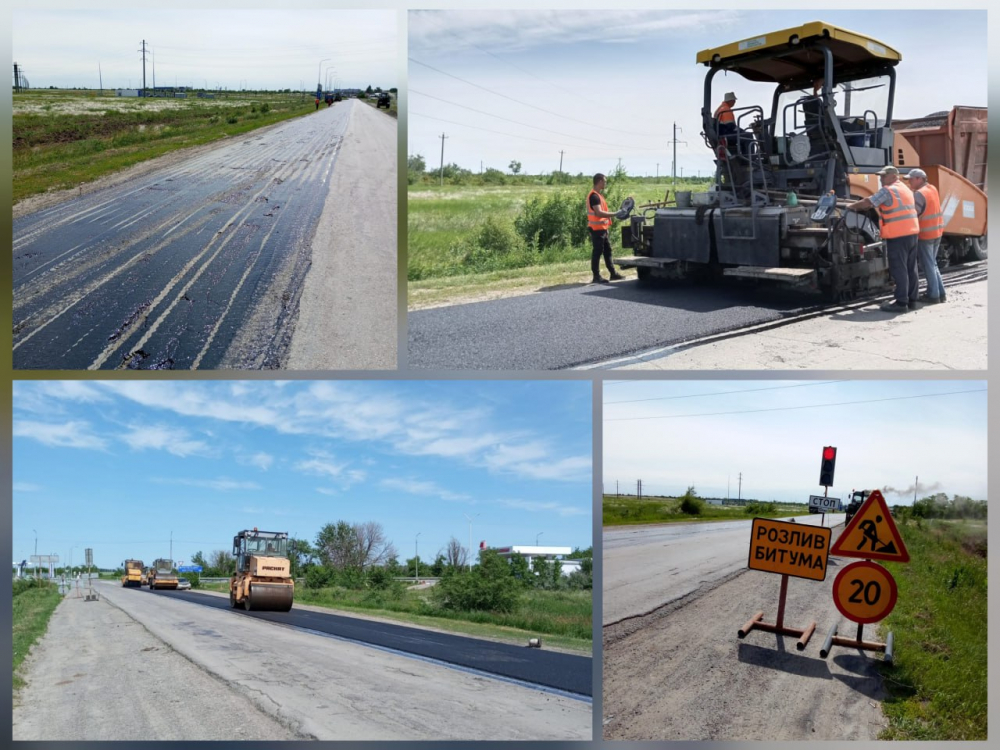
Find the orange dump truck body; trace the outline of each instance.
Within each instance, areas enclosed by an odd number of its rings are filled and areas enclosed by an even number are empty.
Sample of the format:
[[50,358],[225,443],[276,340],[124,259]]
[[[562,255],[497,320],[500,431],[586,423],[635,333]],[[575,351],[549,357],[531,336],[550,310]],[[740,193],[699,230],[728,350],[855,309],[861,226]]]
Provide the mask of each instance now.
[[962,176],[982,191],[987,192],[987,107],[978,107],[957,106],[948,112],[935,113],[923,118],[908,120],[897,120],[893,121],[894,143],[894,163],[901,168],[921,167],[926,171],[928,166],[944,166]]

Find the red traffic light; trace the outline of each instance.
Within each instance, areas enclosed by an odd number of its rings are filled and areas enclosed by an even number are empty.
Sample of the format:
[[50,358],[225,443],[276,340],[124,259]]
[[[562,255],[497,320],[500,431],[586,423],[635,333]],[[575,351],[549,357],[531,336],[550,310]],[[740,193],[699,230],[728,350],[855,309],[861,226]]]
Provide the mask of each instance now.
[[823,448],[823,460],[834,460],[836,456],[836,448],[828,446]]

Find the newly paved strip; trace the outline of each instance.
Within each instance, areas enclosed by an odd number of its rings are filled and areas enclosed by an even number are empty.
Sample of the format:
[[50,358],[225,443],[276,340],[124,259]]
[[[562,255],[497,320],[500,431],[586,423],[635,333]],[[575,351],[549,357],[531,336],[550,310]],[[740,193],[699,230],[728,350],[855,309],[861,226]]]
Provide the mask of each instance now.
[[[298,609],[294,608],[289,612],[247,612],[241,609],[232,610],[246,616],[306,629],[472,669],[584,696],[592,696],[592,659],[588,657],[512,645],[381,622]],[[159,596],[170,596],[217,609],[230,609],[228,599],[189,591],[160,591],[151,592]]]
[[735,329],[800,313],[821,303],[820,296],[730,285],[714,287],[683,284],[646,287],[633,280],[609,285],[589,285],[491,301],[414,311],[408,314],[408,363],[413,368],[509,370],[563,369]]
[[[227,367],[259,369],[283,367],[311,254],[310,243],[321,213],[351,108],[353,101],[244,135],[161,169],[15,220],[13,227],[13,367],[20,369],[189,369]],[[252,319],[268,321],[268,326],[256,326],[252,342],[239,338],[245,323]]]

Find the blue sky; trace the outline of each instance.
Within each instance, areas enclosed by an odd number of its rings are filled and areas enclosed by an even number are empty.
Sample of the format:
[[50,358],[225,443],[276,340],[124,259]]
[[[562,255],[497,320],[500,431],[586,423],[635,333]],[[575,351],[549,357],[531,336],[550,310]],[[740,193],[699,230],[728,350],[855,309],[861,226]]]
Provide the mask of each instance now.
[[113,567],[129,556],[147,560],[168,556],[172,530],[174,560],[189,560],[196,551],[229,550],[236,531],[252,527],[289,533],[312,540],[324,523],[379,521],[396,547],[401,561],[413,556],[418,532],[420,558],[431,559],[454,536],[467,547],[470,527],[464,515],[473,516],[473,547],[483,540],[492,546],[539,543],[584,547],[592,544],[592,477],[591,384],[587,382],[284,381],[184,382],[146,381],[41,381],[13,383],[13,555],[20,560],[33,554],[37,530],[39,554],[54,554],[80,562],[85,547],[93,547],[96,565]]
[[[527,173],[548,173],[558,168],[562,149],[565,172],[613,171],[619,159],[630,174],[662,176],[671,173],[673,123],[677,123],[677,175],[709,174],[715,167],[700,135],[705,68],[695,64],[696,52],[759,34],[821,20],[876,37],[904,55],[897,74],[896,118],[918,117],[956,105],[987,106],[987,28],[985,11],[744,10],[616,10],[594,11],[414,11],[409,14],[408,152],[423,154],[430,169],[439,164],[442,132],[446,134],[444,161],[478,171],[481,164],[506,171],[510,160],[519,160]],[[713,83],[720,101],[726,90],[738,89],[741,105],[770,103],[771,87],[719,75]]]
[[339,10],[307,9],[274,11],[252,10],[17,10],[13,14],[12,36],[13,58],[24,70],[32,87],[98,87],[102,78],[104,88],[139,87],[142,81],[141,42],[147,41],[147,85],[152,86],[154,67],[157,85],[239,89],[316,89],[317,80],[339,79],[341,87],[396,87],[398,73],[397,12],[392,10]]
[[846,497],[851,489],[882,488],[889,503],[910,504],[915,480],[919,476],[918,498],[938,491],[987,500],[987,394],[984,380],[836,381],[705,380],[681,381],[606,382],[604,388],[604,490],[613,493],[617,479],[623,492],[635,493],[636,479],[642,479],[646,494],[681,494],[692,484],[702,496],[727,497],[738,497],[738,474],[742,471],[742,497],[806,502],[810,494],[824,494],[818,483],[822,447],[833,444],[838,450],[833,497]]

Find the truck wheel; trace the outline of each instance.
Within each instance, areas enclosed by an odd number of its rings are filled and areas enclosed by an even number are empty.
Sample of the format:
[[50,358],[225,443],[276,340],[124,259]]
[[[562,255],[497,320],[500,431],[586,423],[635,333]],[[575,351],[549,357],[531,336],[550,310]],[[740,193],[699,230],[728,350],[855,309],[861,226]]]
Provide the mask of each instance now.
[[234,591],[231,589],[229,593],[229,599],[231,608],[236,608],[237,604]]
[[987,260],[987,235],[971,239],[971,249],[973,257],[978,260]]
[[641,266],[637,266],[636,268],[638,280],[641,285],[647,286],[652,284],[654,277],[650,268]]
[[247,611],[252,611],[252,603],[251,605],[252,598],[252,586],[248,587],[247,594],[243,602],[244,608]]

